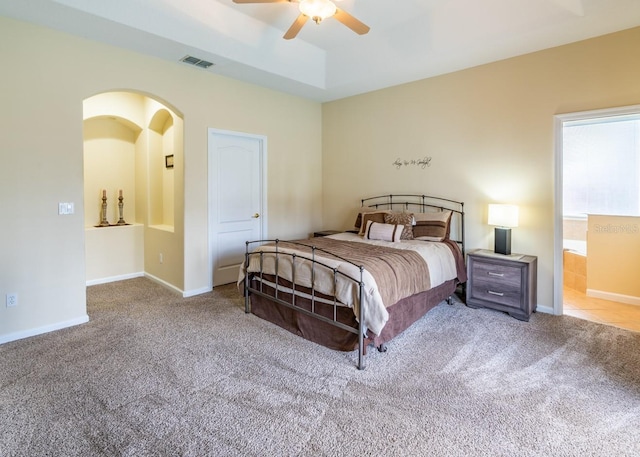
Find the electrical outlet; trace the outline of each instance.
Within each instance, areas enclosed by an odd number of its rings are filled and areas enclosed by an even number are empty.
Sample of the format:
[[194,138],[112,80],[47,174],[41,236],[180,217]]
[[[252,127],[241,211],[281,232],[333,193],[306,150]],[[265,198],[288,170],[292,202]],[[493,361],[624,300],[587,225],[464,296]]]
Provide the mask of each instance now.
[[6,295],[6,307],[13,307],[17,306],[18,302],[18,297],[16,293],[11,293]]
[[162,264],[163,264],[163,255],[161,252],[159,255],[159,263]]

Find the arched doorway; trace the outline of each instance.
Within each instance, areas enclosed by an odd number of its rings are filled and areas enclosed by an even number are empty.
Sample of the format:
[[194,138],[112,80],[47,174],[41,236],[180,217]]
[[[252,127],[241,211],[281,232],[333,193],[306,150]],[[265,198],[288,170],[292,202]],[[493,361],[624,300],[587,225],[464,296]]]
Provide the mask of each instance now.
[[183,120],[179,113],[165,103],[136,92],[114,91],[92,96],[84,101],[84,206],[86,237],[86,285],[103,283],[146,275],[178,290],[182,290],[184,269],[182,208],[183,192]]

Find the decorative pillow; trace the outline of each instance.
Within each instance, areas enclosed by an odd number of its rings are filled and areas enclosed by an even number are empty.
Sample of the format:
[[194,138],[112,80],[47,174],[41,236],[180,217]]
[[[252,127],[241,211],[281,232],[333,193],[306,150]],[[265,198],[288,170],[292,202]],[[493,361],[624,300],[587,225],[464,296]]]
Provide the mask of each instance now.
[[365,239],[389,241],[396,242],[400,241],[401,234],[403,229],[403,225],[388,224],[380,223],[369,220],[366,224],[364,235]]
[[409,213],[392,212],[384,215],[384,222],[387,224],[392,224],[403,225],[404,227],[401,235],[401,239],[405,240],[409,240],[413,239],[413,220],[414,222],[413,214]]
[[428,236],[417,236],[419,237],[414,237],[414,240],[425,241],[429,241],[440,242],[444,240],[440,237]]
[[413,228],[413,236],[417,239],[426,239],[432,241],[442,241],[448,238],[450,233],[450,223],[452,212],[450,211],[442,211],[438,212],[414,213],[415,225]]
[[384,215],[390,212],[387,210],[378,210],[380,211],[367,212],[363,212],[359,213],[360,224],[357,218],[356,223],[356,227],[360,229],[359,234],[361,235],[363,234],[367,224],[367,221],[371,221],[380,223],[384,223]]

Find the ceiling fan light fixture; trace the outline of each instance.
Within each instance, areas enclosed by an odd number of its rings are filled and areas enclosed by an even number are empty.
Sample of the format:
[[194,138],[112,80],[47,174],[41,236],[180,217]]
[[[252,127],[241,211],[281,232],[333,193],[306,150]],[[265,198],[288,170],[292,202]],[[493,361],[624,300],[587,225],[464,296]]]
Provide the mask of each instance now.
[[301,0],[299,4],[299,9],[301,13],[309,17],[318,24],[323,20],[336,14],[337,8],[333,2],[329,0]]

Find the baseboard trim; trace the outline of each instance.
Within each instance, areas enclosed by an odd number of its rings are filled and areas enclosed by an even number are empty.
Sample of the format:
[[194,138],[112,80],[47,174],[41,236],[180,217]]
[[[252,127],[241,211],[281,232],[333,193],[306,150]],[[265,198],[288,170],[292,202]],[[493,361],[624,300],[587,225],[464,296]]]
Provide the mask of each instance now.
[[178,289],[177,287],[155,276],[145,273],[144,276],[157,283],[182,295],[182,298],[187,298],[192,297],[196,295],[205,294],[214,290],[210,287],[203,287],[199,289],[187,290]]
[[214,289],[211,287],[202,287],[204,288],[190,290],[182,292],[183,298],[186,298],[207,293],[212,291]]
[[538,312],[548,314],[554,314],[554,310],[553,307],[536,305],[536,312]]
[[95,286],[99,284],[106,284],[111,282],[122,281],[127,279],[140,278],[147,278],[167,288],[179,293],[181,295],[185,294],[182,290],[164,280],[143,271],[138,271],[140,272],[125,274],[127,275],[110,276],[106,278],[94,279],[87,281],[87,286]]
[[143,276],[171,290],[181,295],[183,294],[183,291],[175,286],[155,276],[145,272]]
[[203,288],[184,291],[165,281],[151,274],[144,272],[133,273],[124,275],[120,275],[86,281],[86,286],[89,286],[103,284],[141,277],[145,277],[171,290],[180,294],[184,298],[190,297],[210,292],[213,290],[212,287],[203,287]]
[[145,272],[137,272],[133,273],[102,278],[91,280],[86,281],[86,286],[89,286],[109,283],[124,280],[136,278],[145,276]]
[[592,289],[587,289],[586,294],[589,297],[597,298],[612,301],[628,304],[636,305],[640,305],[640,297],[637,297],[619,294],[603,291]]
[[53,324],[12,333],[5,335],[0,335],[0,344],[2,344],[22,339],[47,333],[78,325],[86,323],[90,320],[87,314],[79,317],[78,318]]

